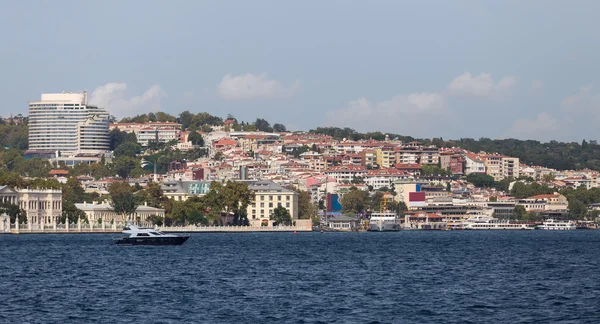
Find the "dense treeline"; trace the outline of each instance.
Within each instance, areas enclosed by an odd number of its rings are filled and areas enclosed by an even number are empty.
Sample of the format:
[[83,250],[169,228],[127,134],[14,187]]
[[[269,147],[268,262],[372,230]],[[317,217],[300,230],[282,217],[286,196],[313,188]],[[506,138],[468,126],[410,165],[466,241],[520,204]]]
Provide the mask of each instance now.
[[483,138],[476,140],[468,138],[464,138],[456,141],[443,141],[439,140],[435,144],[447,147],[460,147],[474,152],[478,152],[482,151],[491,153],[496,152],[506,155],[519,158],[521,162],[531,165],[538,165],[559,170],[576,169],[580,169],[587,168],[595,170],[600,170],[600,145],[595,141],[588,141],[583,140],[581,144],[574,142],[563,142],[551,141],[547,143],[531,140],[506,139],[502,140],[494,140],[487,138]]
[[445,140],[441,138],[425,139],[416,139],[412,137],[389,133],[374,132],[366,133],[360,133],[351,128],[325,127],[319,127],[309,132],[331,136],[337,139],[362,140],[366,139],[383,140],[387,135],[389,139],[397,139],[405,142],[418,141],[426,145],[435,145],[439,147],[457,147],[476,152],[498,153],[518,158],[524,163],[531,165],[537,165],[560,170],[589,168],[595,170],[600,170],[600,145],[594,140],[588,142],[584,140],[580,143],[574,142],[564,142],[552,141],[545,143],[533,140],[524,140],[512,139],[494,140],[487,138],[481,138],[477,140],[470,138],[464,138],[457,140]]

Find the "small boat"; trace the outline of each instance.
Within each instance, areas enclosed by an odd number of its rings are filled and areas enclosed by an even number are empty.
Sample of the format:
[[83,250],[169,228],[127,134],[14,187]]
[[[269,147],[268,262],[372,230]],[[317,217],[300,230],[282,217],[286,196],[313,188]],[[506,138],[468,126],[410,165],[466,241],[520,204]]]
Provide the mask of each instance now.
[[180,245],[189,239],[189,235],[182,236],[173,234],[166,234],[154,229],[148,229],[140,228],[135,225],[128,225],[123,230],[123,234],[130,234],[130,236],[115,240],[115,244],[120,245]]

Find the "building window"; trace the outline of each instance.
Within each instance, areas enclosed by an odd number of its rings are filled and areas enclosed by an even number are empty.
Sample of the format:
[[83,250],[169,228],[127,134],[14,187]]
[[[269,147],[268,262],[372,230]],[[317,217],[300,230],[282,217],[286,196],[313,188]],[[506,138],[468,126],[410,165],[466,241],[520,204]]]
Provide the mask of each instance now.
[[290,200],[290,196],[288,196],[290,195],[286,196],[286,200],[289,201]]
[[269,204],[269,207],[273,207],[273,203],[271,201]]
[[260,205],[261,209],[262,208],[264,207],[264,203],[261,202]]
[[280,201],[281,201],[281,195],[278,195],[278,196],[277,200]]
[[259,200],[264,201],[264,196],[261,195],[260,197],[261,199]]
[[277,207],[282,207],[281,203],[276,204],[279,206]]
[[290,207],[290,203],[288,201],[286,204],[287,209],[288,208]]
[[269,197],[270,202],[271,201],[273,200],[273,196],[271,194]]

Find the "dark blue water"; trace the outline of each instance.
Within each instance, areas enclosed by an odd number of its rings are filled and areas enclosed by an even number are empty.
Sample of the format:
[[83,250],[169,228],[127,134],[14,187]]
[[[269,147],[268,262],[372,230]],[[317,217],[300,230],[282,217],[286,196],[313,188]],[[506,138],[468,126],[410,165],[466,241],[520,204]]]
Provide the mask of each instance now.
[[212,234],[193,235],[185,245],[177,247],[136,247],[111,245],[111,240],[122,235],[0,235],[0,323],[193,323],[265,323],[269,322],[308,323],[600,323],[600,230],[561,232],[533,231],[435,232],[409,231],[394,233],[298,233]]

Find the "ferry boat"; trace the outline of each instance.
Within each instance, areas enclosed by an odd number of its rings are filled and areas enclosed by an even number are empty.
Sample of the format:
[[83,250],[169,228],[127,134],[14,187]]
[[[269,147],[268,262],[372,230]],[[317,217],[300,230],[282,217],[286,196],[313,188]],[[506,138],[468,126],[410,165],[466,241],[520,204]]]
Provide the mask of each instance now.
[[543,222],[543,224],[539,225],[536,227],[537,229],[548,230],[575,230],[576,226],[574,222],[569,220],[564,220],[548,219]]
[[392,212],[380,212],[376,213],[372,213],[369,222],[369,231],[399,231],[401,228],[401,221],[397,214]]
[[180,245],[187,241],[190,236],[188,235],[183,236],[171,234],[166,234],[154,229],[144,229],[134,225],[128,225],[123,230],[123,234],[130,234],[130,236],[115,240],[115,244],[120,245]]
[[467,219],[464,225],[464,229],[471,230],[532,230],[535,228],[525,223],[515,222],[511,222],[508,220],[500,220],[496,218],[484,215],[477,215],[471,217]]

